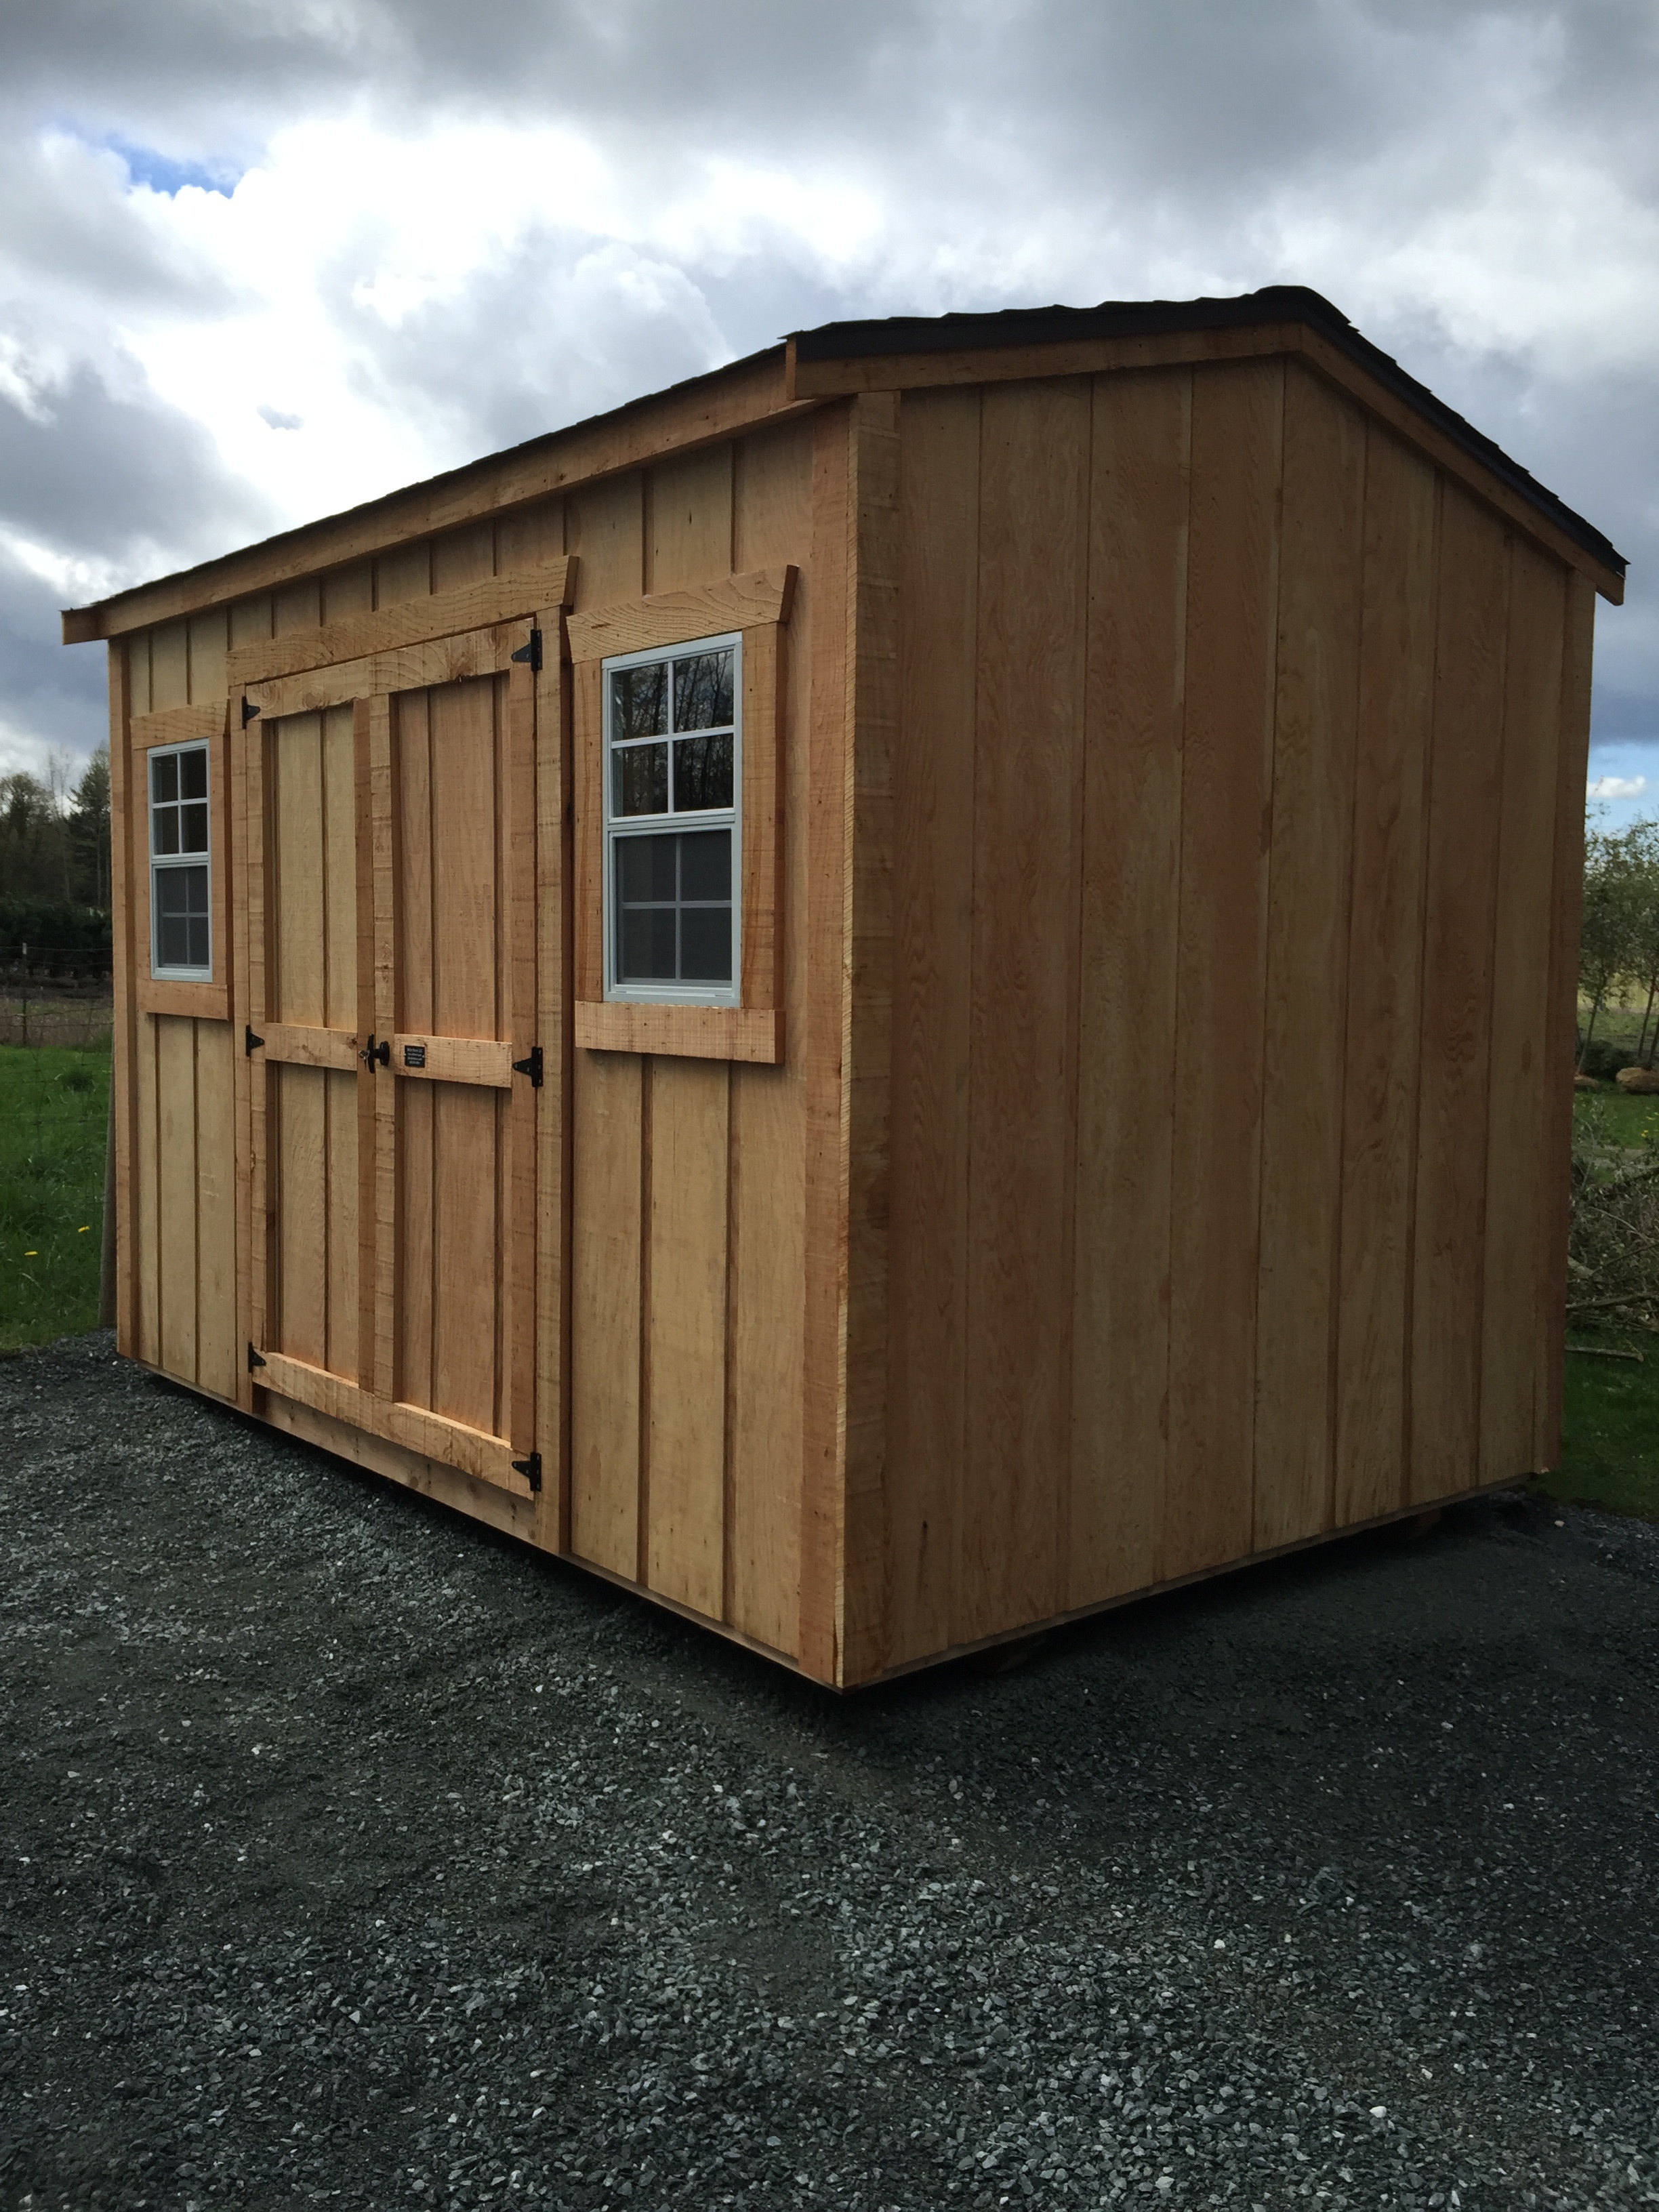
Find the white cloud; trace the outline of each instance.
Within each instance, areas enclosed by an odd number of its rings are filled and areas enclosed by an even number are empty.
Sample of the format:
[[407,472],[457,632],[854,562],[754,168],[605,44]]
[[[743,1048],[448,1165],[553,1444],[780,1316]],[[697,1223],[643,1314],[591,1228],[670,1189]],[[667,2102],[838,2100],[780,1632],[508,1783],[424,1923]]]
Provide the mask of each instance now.
[[1587,797],[1592,799],[1610,800],[1629,800],[1639,797],[1647,788],[1646,776],[1622,777],[1613,775],[1605,775],[1587,782]]

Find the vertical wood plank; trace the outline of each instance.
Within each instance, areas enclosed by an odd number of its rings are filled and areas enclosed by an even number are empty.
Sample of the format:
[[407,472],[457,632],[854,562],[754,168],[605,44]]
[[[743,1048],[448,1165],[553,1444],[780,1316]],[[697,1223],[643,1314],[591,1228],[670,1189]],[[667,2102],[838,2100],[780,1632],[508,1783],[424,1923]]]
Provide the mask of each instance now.
[[374,606],[379,609],[428,596],[434,588],[432,579],[432,550],[430,540],[422,539],[380,553],[374,560]]
[[319,627],[322,621],[322,599],[320,579],[313,577],[301,579],[276,589],[271,595],[273,635],[281,636]]
[[495,519],[495,554],[498,574],[507,575],[534,568],[556,558],[565,551],[563,500],[556,497],[497,515]]
[[[501,800],[503,817],[502,960],[506,985],[507,1027],[515,1060],[524,1058],[538,1041],[536,975],[537,816],[535,772],[536,675],[527,664],[514,667],[508,683],[504,730],[506,760]],[[510,1194],[503,1226],[507,1239],[504,1327],[507,1407],[503,1429],[520,1457],[536,1448],[536,1294],[538,1094],[524,1077],[516,1077],[505,1109]]]
[[[386,694],[376,694],[362,704],[367,735],[367,844],[372,922],[371,981],[365,993],[375,1035],[391,1035],[397,1027],[396,977],[397,903],[400,870],[399,820],[394,782],[392,702]],[[404,1087],[393,1081],[381,1084],[377,1075],[368,1085],[373,1118],[372,1156],[374,1244],[372,1358],[366,1349],[363,1367],[375,1394],[385,1400],[407,1396],[398,1372],[398,1333],[397,1304],[400,1284],[410,1279],[399,1211],[398,1150],[400,1092]]]
[[[357,1026],[357,836],[353,708],[340,705],[321,716],[324,916],[323,1000],[326,1026],[355,1033]],[[361,1173],[358,1085],[355,1075],[333,1072],[325,1084],[328,1292],[325,1364],[333,1371],[356,1379],[360,1370],[359,1200]]]
[[724,1584],[726,1210],[728,1072],[724,1062],[657,1060],[652,1079],[648,1342],[649,1450],[647,1583],[650,1588],[715,1620],[721,1615]]
[[[648,1248],[645,1265],[646,1578],[649,1585],[718,1620],[723,1613],[725,1556],[729,1078],[725,1064],[662,1057],[653,1062],[649,1078]],[[652,470],[646,566],[646,589],[661,592],[729,574],[732,532],[732,448],[723,445]]]
[[501,1247],[497,1174],[499,1142],[497,1092],[478,1086],[449,1083],[403,1085],[432,1095],[431,1272],[432,1340],[431,1406],[434,1410],[489,1433],[497,1430],[499,1253]]
[[320,1368],[329,1365],[329,1233],[327,1163],[327,1070],[278,1062],[272,1070],[272,1121],[269,1133],[270,1172],[275,1186],[273,1273],[276,1325],[272,1340],[279,1350]]
[[573,668],[574,765],[573,769],[574,819],[573,864],[574,886],[574,988],[578,999],[591,1002],[603,999],[604,987],[603,883],[603,664],[587,659]]
[[679,459],[659,463],[648,472],[651,495],[645,580],[647,592],[661,592],[713,580],[732,571],[733,492],[732,447],[723,444]]
[[813,414],[811,692],[808,734],[805,1024],[806,1212],[799,1656],[805,1672],[830,1684],[842,1680],[841,1589],[845,1502],[845,1267],[847,1223],[842,1076],[847,991],[844,959],[849,753],[848,631],[853,575],[853,405],[824,406]]
[[1253,1538],[1258,1550],[1302,1540],[1330,1526],[1334,1506],[1333,1368],[1336,1339],[1348,927],[1350,915],[1365,449],[1364,417],[1352,402],[1293,362],[1285,368],[1282,509],[1263,1072]]
[[325,575],[321,580],[321,614],[325,626],[352,616],[372,612],[374,607],[374,578],[373,560],[366,559]]
[[1337,1364],[1334,1522],[1340,1526],[1386,1514],[1405,1503],[1410,1268],[1415,1152],[1427,775],[1432,710],[1435,623],[1436,477],[1432,467],[1376,424],[1368,428],[1362,626],[1357,736],[1352,902],[1349,933]]
[[744,1006],[769,1007],[779,1005],[781,914],[781,750],[786,701],[781,632],[777,625],[763,625],[745,633],[742,657],[743,731],[739,908],[742,919],[740,957],[740,1000]]
[[325,865],[325,795],[321,715],[308,714],[287,716],[271,726],[271,880],[266,890],[273,930],[274,972],[270,990],[271,1017],[284,1023],[322,1026],[327,1019],[327,875]]
[[639,1557],[641,1273],[643,1236],[641,1197],[642,1061],[637,1055],[583,1051],[576,1055],[573,1131],[571,1340],[571,1550],[616,1573],[635,1579]]
[[210,609],[187,618],[187,662],[190,702],[203,704],[226,694],[226,655],[229,640],[228,609],[222,606]]
[[1070,1374],[1079,897],[1091,393],[1084,380],[988,387],[982,407],[975,790],[966,1453],[956,1638],[969,1638],[1043,1618],[1060,1607],[1066,1535],[1063,1517],[1071,1437]]
[[162,1364],[161,1269],[160,1243],[159,1144],[157,1079],[157,1016],[138,1016],[137,1022],[135,1063],[136,1082],[136,1248],[137,1335],[139,1358],[153,1366]]
[[1544,1280],[1535,1322],[1534,1467],[1547,1469],[1559,1464],[1573,1097],[1571,1080],[1577,1054],[1577,958],[1583,882],[1583,808],[1590,714],[1592,647],[1596,593],[1587,578],[1569,571],[1565,587],[1559,726],[1556,738],[1557,787],[1549,995],[1543,1076],[1546,1112],[1540,1176],[1546,1214]]
[[1566,573],[1560,562],[1516,537],[1512,544],[1507,627],[1490,1065],[1481,1368],[1480,1480],[1494,1482],[1534,1472],[1538,1316],[1551,1290],[1548,1243],[1553,1229],[1553,1191],[1547,1165],[1550,1101],[1547,1088],[1553,902],[1544,892],[1553,878]]
[[[396,1028],[422,1034],[435,1028],[433,915],[432,751],[428,693],[403,694],[396,702],[393,764],[396,868],[394,955],[387,953],[387,972],[396,979]],[[392,1278],[396,1324],[397,1395],[410,1403],[432,1404],[433,1319],[434,1106],[437,1085],[394,1080],[396,1184],[397,1261]]]
[[575,607],[586,609],[636,596],[646,590],[642,477],[637,471],[584,487],[566,497],[566,551],[578,556]]
[[[246,1024],[261,1036],[270,1006],[271,968],[267,889],[274,876],[270,805],[273,773],[270,733],[258,718],[241,731],[242,799],[247,833],[243,858],[244,907],[238,945],[244,949],[246,976]],[[269,1147],[275,1130],[270,1069],[263,1052],[246,1056],[249,1185],[247,1207],[247,1331],[249,1342],[258,1350],[271,1341],[270,1266],[273,1249],[271,1206],[274,1190]]]
[[198,1297],[198,1384],[224,1398],[234,1400],[246,1368],[238,1333],[237,1256],[237,1155],[234,1055],[240,1051],[240,1034],[228,1024],[203,1020],[195,1024]]
[[148,915],[148,803],[143,776],[135,774],[129,744],[133,707],[131,647],[118,638],[108,645],[108,715],[111,787],[111,903],[115,1000],[112,1035],[112,1074],[115,1140],[116,1270],[116,1340],[118,1351],[125,1357],[143,1357],[139,1351],[136,1270],[138,1220],[136,1188],[137,1087],[137,1060],[141,1021],[137,1011],[137,978],[149,969],[147,930],[140,926],[139,911]]
[[[793,1654],[798,1642],[805,1207],[805,1091],[800,1037],[791,1036],[782,1067],[737,1063],[730,1068],[729,1310],[726,1614],[732,1626],[768,1646]],[[744,441],[734,465],[733,564],[744,569],[793,562],[803,573],[789,623],[778,638],[777,694],[780,709],[775,799],[781,878],[775,1000],[799,1023],[805,1008],[806,710],[811,625],[811,433],[805,423]]]
[[[563,619],[557,609],[543,610],[544,663],[534,688],[535,899],[537,1028],[544,1054],[544,1081],[536,1105],[536,1442],[544,1462],[538,1539],[550,1550],[568,1549],[571,1528],[570,1336],[572,1098],[573,1066],[570,778],[571,696]],[[556,552],[562,544],[562,509],[556,512],[558,536],[547,550]]]
[[252,1030],[249,934],[251,919],[249,846],[257,822],[250,822],[249,754],[263,740],[249,739],[239,714],[228,702],[226,756],[229,765],[231,825],[227,901],[231,917],[232,951],[230,1053],[234,1123],[234,1395],[240,1408],[251,1414],[255,1408],[253,1375],[246,1357],[246,1347],[254,1343],[252,1220],[254,1185],[252,1097],[255,1081],[252,1054],[246,1048],[246,1036]]
[[268,640],[274,635],[272,603],[270,593],[261,593],[233,603],[228,610],[230,645],[236,646]]
[[1502,524],[1453,483],[1443,483],[1442,495],[1436,676],[1431,783],[1414,1250],[1410,1424],[1410,1498],[1436,1498],[1479,1480],[1480,1389],[1494,920],[1501,775],[1509,546]]
[[198,1165],[194,1021],[182,1017],[156,1017],[157,1168],[161,1293],[160,1364],[165,1371],[191,1384],[198,1380],[198,1280],[197,1252]]
[[[350,710],[354,870],[354,1042],[362,1052],[365,1033],[374,1032],[375,941],[374,790],[372,748],[373,709],[368,697],[356,701]],[[356,1221],[356,1310],[352,1321],[356,1334],[355,1370],[362,1389],[373,1393],[380,1389],[375,1354],[377,1266],[378,1174],[375,1079],[355,1081],[353,1105],[357,1141]],[[372,596],[372,571],[365,586]]]
[[1170,1216],[1177,943],[1192,396],[1189,370],[1099,379],[1094,385],[1079,1056],[1076,1302],[1067,1606],[1079,1606],[1142,1586],[1153,1579],[1168,1439]]
[[149,634],[150,672],[149,711],[158,711],[190,703],[188,624],[182,619],[155,628]]
[[1176,1013],[1176,1114],[1172,1159],[1170,1445],[1159,1557],[1160,1577],[1185,1574],[1243,1557],[1251,1542],[1258,1212],[1268,845],[1270,829],[1283,367],[1269,361],[1194,371],[1179,939]]
[[900,413],[900,726],[903,735],[894,761],[893,978],[886,1503],[886,1665],[901,1664],[949,1644],[963,1495],[968,1251],[969,1016],[974,878],[975,697],[979,569],[980,396],[975,389],[907,394]]
[[437,593],[489,577],[495,574],[495,526],[492,518],[470,524],[433,538],[431,548],[431,589]]

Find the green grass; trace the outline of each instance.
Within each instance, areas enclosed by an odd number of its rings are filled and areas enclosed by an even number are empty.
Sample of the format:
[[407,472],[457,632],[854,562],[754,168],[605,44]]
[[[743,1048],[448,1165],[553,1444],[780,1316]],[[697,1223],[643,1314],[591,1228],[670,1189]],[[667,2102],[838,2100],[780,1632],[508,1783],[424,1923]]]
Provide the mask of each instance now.
[[1611,1087],[1603,1091],[1574,1094],[1575,1139],[1581,1146],[1587,1143],[1594,1148],[1607,1146],[1635,1149],[1649,1139],[1659,1144],[1659,1094],[1643,1096],[1627,1094]]
[[100,1237],[110,1057],[96,1050],[0,1047],[0,1351],[12,1351],[93,1328],[97,1324]]
[[1659,1338],[1608,1334],[1595,1340],[1599,1348],[1641,1351],[1643,1363],[1577,1354],[1570,1350],[1565,1359],[1562,1464],[1554,1472],[1539,1479],[1536,1486],[1550,1498],[1593,1505],[1659,1522]]

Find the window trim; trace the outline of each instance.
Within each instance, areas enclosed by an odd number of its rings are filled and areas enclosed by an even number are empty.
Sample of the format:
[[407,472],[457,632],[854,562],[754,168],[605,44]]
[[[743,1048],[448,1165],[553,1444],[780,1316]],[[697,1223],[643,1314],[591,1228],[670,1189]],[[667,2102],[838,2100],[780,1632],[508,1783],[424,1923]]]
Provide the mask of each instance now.
[[[149,979],[158,984],[211,985],[215,982],[218,934],[215,910],[216,865],[219,857],[212,823],[216,798],[212,739],[202,737],[156,745],[147,750],[144,761],[145,805],[144,813],[149,887]],[[165,758],[180,758],[190,752],[202,755],[205,771],[206,846],[198,852],[158,854],[155,848],[155,799],[153,785],[155,763]],[[205,966],[163,963],[160,957],[160,926],[159,877],[189,867],[203,868],[207,884],[208,960]]]
[[[743,910],[744,640],[740,629],[605,657],[600,663],[603,853],[601,889],[605,1002],[628,1006],[738,1008],[742,1003],[744,916]],[[626,668],[673,663],[697,653],[730,648],[732,653],[733,794],[731,807],[643,816],[617,816],[614,811],[611,675]],[[629,838],[674,836],[725,828],[731,830],[731,978],[728,983],[627,982],[619,979],[617,871],[617,846]],[[672,746],[676,733],[669,732],[662,740]],[[672,796],[672,755],[670,751],[670,792]]]
[[[233,751],[227,701],[216,700],[131,715],[126,735],[125,802],[122,807],[119,835],[126,866],[131,925],[128,963],[138,1013],[227,1021],[231,1018],[231,975],[236,949],[228,897],[232,852],[234,787],[241,773],[240,757]],[[211,948],[216,981],[195,981],[152,976],[152,876],[149,866],[150,815],[148,756],[152,750],[206,740],[209,749]]]
[[[786,1059],[783,951],[787,628],[798,573],[791,564],[573,611],[563,625],[573,681],[574,1043],[582,1049],[779,1065]],[[670,650],[732,632],[742,635],[742,758],[739,790],[744,823],[739,865],[741,911],[736,1002],[717,1006],[605,997],[605,662],[637,653],[648,659],[669,657]]]

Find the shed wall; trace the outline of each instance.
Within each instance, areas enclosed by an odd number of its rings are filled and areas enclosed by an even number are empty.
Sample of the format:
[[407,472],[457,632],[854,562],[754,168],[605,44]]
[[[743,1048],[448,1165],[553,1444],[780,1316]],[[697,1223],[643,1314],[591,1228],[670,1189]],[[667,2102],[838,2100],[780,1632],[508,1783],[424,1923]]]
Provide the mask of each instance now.
[[1552,1463],[1556,1454],[1574,933],[1587,724],[1591,587],[1301,363],[1262,362],[906,394],[900,411],[900,738],[895,749],[886,1455],[871,1587],[847,1603],[872,1624],[849,1671],[858,1676]]

